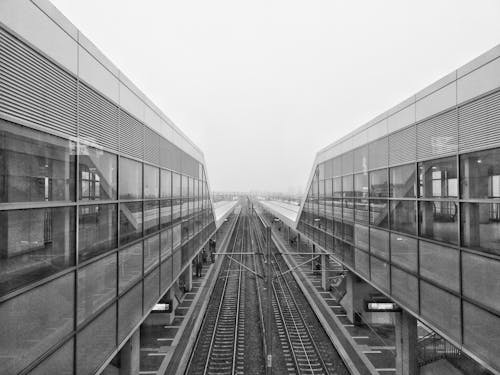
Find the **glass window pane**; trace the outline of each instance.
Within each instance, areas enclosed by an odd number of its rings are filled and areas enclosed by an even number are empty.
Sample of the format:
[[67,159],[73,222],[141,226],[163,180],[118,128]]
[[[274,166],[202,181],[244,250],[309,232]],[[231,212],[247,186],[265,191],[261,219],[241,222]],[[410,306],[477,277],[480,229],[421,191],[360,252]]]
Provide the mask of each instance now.
[[354,194],[353,180],[353,175],[349,175],[342,178],[343,192],[343,197],[352,197],[356,194]]
[[143,197],[142,184],[143,186],[142,163],[130,159],[124,158],[120,158],[119,171],[119,194],[121,199],[140,199]]
[[392,230],[398,231],[414,235],[416,234],[416,224],[415,201],[390,201],[391,209],[391,220],[390,224]]
[[368,250],[369,248],[369,232],[368,227],[363,226],[356,223],[355,228],[355,233],[354,235],[355,241],[354,243],[356,247],[364,250]]
[[370,224],[377,227],[388,228],[389,222],[389,201],[384,199],[370,199]]
[[333,179],[333,196],[336,197],[342,197],[342,178],[340,177],[338,177]]
[[354,150],[354,171],[367,171],[368,169],[368,146],[364,146]]
[[130,202],[126,203],[120,203],[120,245],[122,245],[132,241],[138,238],[142,237],[143,223],[142,202]]
[[369,203],[368,199],[355,199],[355,218],[356,222],[359,222],[364,224],[368,224],[369,218]]
[[116,339],[116,303],[100,314],[97,318],[78,333],[77,340],[77,374],[94,374],[111,353],[115,347]]
[[0,314],[1,318],[0,329],[0,353],[2,357],[1,368],[4,373],[11,374],[16,374],[64,338],[73,331],[74,299],[74,273],[70,273],[0,304]]
[[117,295],[117,282],[116,278],[117,272],[117,266],[116,253],[99,260],[78,270],[78,308],[77,312],[78,318],[78,323],[82,323],[86,319],[91,316],[110,301]]
[[156,266],[159,262],[159,251],[160,241],[159,234],[156,235],[149,238],[144,241],[144,273],[146,273],[151,269]]
[[389,259],[389,232],[380,230],[374,228],[370,228],[370,252],[384,259]]
[[159,169],[155,167],[144,164],[144,198],[159,198]]
[[372,256],[371,257],[371,278],[372,282],[383,290],[389,290],[389,264]]
[[143,254],[142,241],[130,247],[119,251],[119,293],[121,293],[129,287],[129,286],[142,277],[143,258]]
[[463,203],[461,207],[462,245],[468,247],[489,252],[500,255],[500,203]]
[[390,168],[390,191],[391,197],[416,197],[415,188],[415,164],[409,164],[407,165]]
[[170,256],[171,256],[172,250],[172,230],[171,228],[161,232],[161,243],[160,254],[162,261]]
[[160,296],[159,293],[159,282],[160,284],[159,275],[159,268],[157,268],[146,276],[144,280],[144,312],[145,312],[152,308]]
[[369,193],[371,197],[388,197],[389,195],[388,173],[387,169],[378,170],[370,172],[370,180]]
[[182,198],[184,199],[189,197],[189,191],[190,187],[189,186],[188,177],[184,175],[182,175],[181,178],[181,189],[182,187],[181,194]]
[[173,172],[172,175],[172,197],[175,198],[180,198],[181,196],[181,176],[178,174]]
[[500,357],[498,354],[498,349],[500,346],[500,318],[484,310],[464,301],[463,306],[464,343],[462,345],[478,355],[488,363],[497,369],[500,368]]
[[30,375],[45,375],[49,374],[66,375],[73,375],[74,353],[74,340],[70,338],[70,340],[52,354],[46,359],[29,372]]
[[462,194],[462,198],[466,199],[477,198],[485,199],[496,198],[500,198],[500,148],[491,150],[483,151],[468,154],[460,156],[460,170]]
[[79,194],[81,200],[96,200],[117,199],[117,156],[104,151],[80,144],[79,148],[80,188]]
[[458,245],[458,203],[447,201],[420,201],[419,206],[420,236]]
[[155,232],[159,230],[159,222],[160,218],[159,217],[160,213],[159,208],[159,201],[144,201],[144,231],[145,235]]
[[500,262],[496,260],[469,253],[462,252],[462,291],[463,295],[469,298],[493,309],[500,313],[500,288],[499,276],[500,274]]
[[397,234],[391,233],[390,237],[391,243],[391,262],[412,271],[417,272],[418,258],[418,242],[416,239],[404,236]]
[[172,173],[169,171],[165,170],[161,170],[161,198],[171,198],[172,196]]
[[172,201],[170,200],[164,200],[160,202],[160,227],[163,228],[170,226],[172,222]]
[[438,245],[424,241],[420,241],[420,275],[450,289],[458,292],[459,288],[459,252],[454,249]]
[[368,173],[361,173],[354,175],[354,195],[357,197],[368,197]]
[[175,199],[177,200],[172,200],[172,222],[173,224],[178,223],[181,219],[181,200],[179,199]]
[[422,162],[418,164],[419,168],[419,196],[429,198],[438,197],[442,198],[449,197],[458,197],[457,165],[457,161],[455,157],[441,159]]
[[172,261],[172,257],[170,257],[166,260],[162,262],[160,269],[161,275],[161,281],[160,279],[161,287],[161,293],[163,293],[166,289],[171,284],[173,280]]
[[79,211],[79,221],[78,225],[79,235],[79,260],[83,261],[117,247],[117,204],[108,204],[106,205],[96,205],[80,206]]
[[51,208],[20,210],[0,211],[0,296],[13,290],[39,280],[74,265],[75,255],[75,210],[71,206],[61,208]]
[[455,296],[426,282],[420,280],[421,302],[421,315],[429,321],[434,324],[445,333],[456,340],[460,342],[460,300]]
[[139,282],[131,289],[119,299],[118,306],[119,311],[118,322],[118,339],[120,343],[139,322],[142,316],[142,308],[143,286],[142,282]]
[[76,161],[75,154],[75,143],[21,126],[10,123],[0,119],[0,202],[64,201],[74,201],[75,165]]
[[369,255],[366,253],[360,250],[356,249],[354,249],[355,253],[354,265],[355,269],[365,276],[369,278]]
[[404,271],[392,266],[391,270],[392,295],[397,299],[403,303],[408,307],[415,312],[418,312],[418,279],[414,276]]
[[354,199],[350,198],[344,198],[343,201],[343,219],[346,220],[350,221],[354,221]]

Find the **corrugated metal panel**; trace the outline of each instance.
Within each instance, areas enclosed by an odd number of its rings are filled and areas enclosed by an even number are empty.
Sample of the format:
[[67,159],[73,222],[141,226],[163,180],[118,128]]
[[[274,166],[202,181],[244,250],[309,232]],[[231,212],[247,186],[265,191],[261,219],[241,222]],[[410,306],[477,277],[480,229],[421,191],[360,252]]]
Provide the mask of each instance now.
[[0,112],[59,131],[72,136],[76,136],[77,131],[77,87],[75,78],[11,35],[4,30],[0,28]]
[[79,89],[79,136],[84,139],[112,149],[118,152],[119,123],[118,113],[118,107],[86,85],[80,82]]
[[417,125],[417,155],[418,159],[430,158],[434,156],[449,154],[457,151],[458,145],[458,119],[457,110],[455,109],[425,121]]
[[157,164],[161,163],[160,162],[160,143],[161,137],[155,132],[149,128],[145,126],[145,137],[144,160]]
[[405,129],[394,133],[389,135],[389,164],[391,165],[414,161],[416,160],[416,129],[415,125]]
[[372,142],[368,145],[369,149],[368,159],[369,161],[369,168],[372,169],[384,167],[388,166],[388,137],[385,137]]
[[143,158],[144,154],[144,125],[140,122],[125,112],[120,109],[120,134],[119,139],[120,143],[119,147],[121,152],[128,155],[138,158]]
[[459,108],[459,152],[469,151],[481,148],[488,148],[500,146],[500,90],[485,97],[465,105]]

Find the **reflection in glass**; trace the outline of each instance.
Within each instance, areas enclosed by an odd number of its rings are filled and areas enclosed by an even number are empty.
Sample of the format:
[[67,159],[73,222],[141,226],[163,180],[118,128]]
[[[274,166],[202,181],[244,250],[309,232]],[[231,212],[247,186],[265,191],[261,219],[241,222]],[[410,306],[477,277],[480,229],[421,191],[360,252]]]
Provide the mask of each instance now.
[[369,193],[371,197],[388,197],[389,195],[388,173],[387,169],[378,170],[370,172],[370,180]]
[[355,197],[368,197],[368,173],[361,173],[354,175],[354,193]]
[[390,216],[391,220],[390,224],[392,230],[403,232],[414,235],[416,234],[416,222],[415,201],[390,201]]
[[125,199],[141,199],[143,196],[142,186],[143,184],[142,167],[142,163],[130,159],[124,158],[120,158],[119,171],[119,192],[120,198]]
[[144,241],[144,273],[146,273],[151,269],[155,267],[159,262],[159,253],[160,239],[159,234],[156,235],[149,238]]
[[390,168],[390,195],[397,198],[402,197],[416,197],[415,188],[415,163],[406,165]]
[[144,201],[144,231],[145,235],[156,232],[159,228],[159,214],[160,216],[159,207],[159,201]]
[[181,196],[181,176],[178,174],[174,172],[172,172],[172,197],[175,198],[180,198]]
[[462,233],[461,231],[462,241],[462,245],[468,247],[485,251],[500,255],[500,202],[498,203],[462,203],[461,219]]
[[67,140],[29,129],[25,127],[12,124],[0,119],[0,202],[64,201],[74,201],[75,165],[75,144]]
[[459,253],[457,250],[424,241],[420,241],[420,275],[425,278],[454,291],[459,292]]
[[142,202],[129,202],[125,203],[120,203],[120,245],[125,244],[141,237],[143,228],[143,223]]
[[454,244],[458,244],[458,203],[447,201],[421,201],[419,204],[420,236]]
[[93,148],[88,146],[80,145],[79,150],[79,166],[80,172],[79,196],[81,200],[114,200],[117,196],[117,156],[99,149]]
[[144,198],[159,198],[159,169],[155,167],[144,164]]
[[117,209],[115,204],[107,204],[105,205],[92,205],[80,206],[79,213],[79,260],[82,261],[117,247]]
[[172,196],[172,172],[171,172],[167,170],[161,170],[160,179],[161,177],[161,183],[160,181],[161,188],[161,192],[160,197],[163,198],[171,198]]
[[41,279],[74,265],[75,255],[75,210],[71,206],[61,208],[51,208],[20,210],[0,211],[0,296],[13,290]]
[[419,163],[419,197],[432,198],[458,197],[457,164],[456,157],[450,157],[436,160],[432,160]]
[[379,256],[384,259],[389,259],[389,232],[372,228],[370,228],[370,249],[371,253]]
[[400,235],[400,234],[391,233],[390,237],[391,245],[391,262],[412,271],[417,272],[418,258],[418,244],[416,239]]
[[127,289],[131,285],[136,281],[142,277],[143,259],[143,248],[142,241],[138,243],[125,249],[120,250],[118,257],[119,261],[119,292],[121,293]]
[[500,148],[491,150],[481,151],[460,156],[460,173],[462,193],[462,198],[467,199],[478,198],[485,199],[500,198]]
[[161,259],[162,261],[169,257],[171,255],[172,251],[172,230],[171,228],[161,232],[161,242],[160,253]]
[[160,202],[160,224],[161,228],[165,228],[169,226],[171,224],[172,220],[172,211],[171,200],[164,200]]
[[342,178],[343,192],[343,197],[352,197],[356,194],[354,194],[353,180],[353,175],[348,175],[350,176],[345,176]]
[[370,199],[370,224],[377,227],[388,228],[389,218],[389,201],[384,199]]

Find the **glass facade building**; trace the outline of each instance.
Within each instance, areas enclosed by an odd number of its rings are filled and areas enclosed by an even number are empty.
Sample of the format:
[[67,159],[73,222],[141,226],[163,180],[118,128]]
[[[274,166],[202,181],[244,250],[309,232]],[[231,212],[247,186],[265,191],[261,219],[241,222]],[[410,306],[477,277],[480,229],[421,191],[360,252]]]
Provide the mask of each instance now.
[[500,73],[500,51],[498,47],[450,75],[332,145],[319,152],[309,181],[307,194],[299,215],[297,229],[312,241],[330,252],[350,270],[374,286],[490,369],[500,371],[500,188],[500,82],[494,76]]
[[[65,59],[49,48],[49,39],[61,49],[68,46],[62,39],[73,35],[72,28],[58,36],[45,35],[63,17],[48,6],[44,11],[53,15],[52,20],[36,5],[25,0],[0,7],[0,374],[93,374],[115,353],[216,230],[202,153],[136,89],[121,74],[113,75],[116,70],[88,41],[83,46],[72,40],[81,69],[75,73]],[[42,37],[35,40],[14,22],[22,13],[25,25],[32,24]],[[121,94],[118,101],[105,85],[118,86]],[[90,58],[95,65],[95,75],[84,73]],[[134,110],[142,102],[142,109]]]

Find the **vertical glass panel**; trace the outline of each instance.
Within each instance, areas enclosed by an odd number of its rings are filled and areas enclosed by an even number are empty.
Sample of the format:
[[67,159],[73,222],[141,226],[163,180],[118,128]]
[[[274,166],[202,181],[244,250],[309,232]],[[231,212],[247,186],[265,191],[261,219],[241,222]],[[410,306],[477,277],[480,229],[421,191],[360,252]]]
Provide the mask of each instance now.
[[126,203],[120,203],[120,245],[125,244],[141,237],[142,237],[143,221],[142,202],[130,202]]
[[419,178],[419,196],[427,198],[435,198],[458,197],[457,163],[456,157],[450,157],[441,159],[422,162],[418,164]]
[[369,203],[368,199],[355,199],[355,221],[360,223],[367,224],[368,224],[369,218]]
[[354,171],[367,171],[368,169],[368,146],[364,146],[354,150]]
[[340,199],[333,199],[333,215],[335,218],[342,219],[342,200]]
[[370,228],[370,249],[371,253],[379,256],[384,259],[389,259],[389,232],[380,230],[374,228]]
[[489,252],[500,255],[500,203],[463,203],[461,207],[462,245],[468,247]]
[[119,293],[121,293],[137,280],[142,277],[143,258],[143,254],[142,241],[130,247],[119,251]]
[[336,197],[342,197],[342,178],[340,177],[338,177],[333,179],[333,196]]
[[354,221],[354,199],[344,198],[343,201],[343,211],[342,209],[343,215],[343,219],[346,220],[350,221]]
[[371,280],[379,287],[383,290],[389,290],[389,264],[372,256],[371,257]]
[[145,235],[155,232],[159,230],[159,224],[160,220],[159,215],[160,215],[159,206],[159,201],[144,201],[144,231]]
[[414,312],[418,312],[418,279],[414,276],[404,271],[392,266],[391,276],[392,290],[392,295],[400,301],[402,302]]
[[141,199],[143,196],[143,178],[142,163],[129,159],[121,157],[119,165],[119,194],[121,199]]
[[97,200],[116,199],[117,195],[117,156],[104,151],[80,144],[79,149],[79,198],[82,200]]
[[352,173],[353,169],[354,159],[353,151],[349,151],[341,155],[342,161],[342,174],[347,174]]
[[420,241],[420,275],[450,289],[458,292],[459,288],[459,253],[457,250],[450,248],[423,241]]
[[352,243],[354,242],[354,228],[353,224],[345,223],[344,221],[343,226],[343,238],[344,240],[349,242]]
[[391,241],[391,262],[412,271],[417,272],[418,258],[418,242],[416,239],[404,236],[397,234],[391,233],[390,237]]
[[354,175],[354,195],[357,197],[368,197],[368,173],[360,173]]
[[182,199],[181,208],[181,215],[183,219],[187,217],[189,212],[188,203],[188,199]]
[[188,198],[189,196],[189,180],[187,176],[183,175],[181,177],[181,195],[183,199]]
[[142,316],[142,299],[143,293],[142,282],[139,282],[131,289],[119,299],[118,306],[119,311],[118,314],[118,339],[120,343],[123,340],[139,322]]
[[1,318],[0,329],[0,354],[2,359],[1,366],[2,371],[7,374],[17,374],[27,366],[73,331],[74,297],[74,273],[71,273],[38,287],[0,304],[0,314]]
[[189,237],[189,221],[185,220],[183,220],[181,224],[181,241],[182,243],[186,242]]
[[160,178],[159,173],[159,169],[155,167],[144,164],[144,198],[159,198],[159,192],[160,184],[159,180]]
[[30,375],[46,375],[50,374],[65,375],[73,375],[74,353],[74,341],[75,340],[71,339],[58,349],[46,359],[29,372]]
[[500,148],[491,150],[481,151],[460,156],[460,170],[462,194],[462,198],[467,199],[479,198],[483,199],[500,198]]
[[354,243],[356,247],[364,250],[368,250],[369,248],[369,231],[368,227],[363,226],[356,223],[355,228]]
[[172,230],[171,228],[161,232],[161,239],[160,256],[162,261],[166,259],[167,257],[171,256],[172,250]]
[[391,209],[391,220],[390,224],[392,230],[398,231],[410,234],[415,235],[416,231],[416,217],[415,206],[416,202],[412,201],[390,201]]
[[415,186],[415,164],[409,164],[407,165],[390,168],[390,195],[397,198],[402,197],[416,197]]
[[171,198],[172,196],[172,174],[170,171],[166,170],[161,170],[161,192],[160,197],[163,198]]
[[175,198],[180,198],[181,196],[181,176],[178,174],[174,172],[172,172],[172,197]]
[[160,296],[159,293],[159,287],[160,283],[159,276],[159,268],[157,268],[144,278],[144,312],[148,311],[156,302]]
[[177,249],[174,248],[174,252],[172,260],[173,261],[172,265],[173,269],[172,273],[174,278],[180,273],[181,265],[181,248],[180,245]]
[[354,249],[355,253],[354,266],[356,270],[367,277],[369,276],[369,255],[366,253],[360,250],[356,249]]
[[74,265],[75,255],[75,210],[71,206],[61,208],[51,208],[4,211],[0,211],[0,296],[13,290],[44,278]]
[[5,202],[61,201],[74,201],[75,165],[75,143],[24,127],[0,120],[0,203]]
[[500,368],[500,357],[498,354],[498,349],[500,346],[500,318],[484,310],[466,302],[463,302],[463,323],[464,329],[463,346],[475,353],[488,363],[497,369]]
[[117,295],[117,264],[116,253],[99,260],[78,270],[78,304],[77,315],[79,324],[97,312],[102,307]]
[[350,176],[345,176],[342,178],[343,192],[343,197],[352,197],[356,194],[354,194],[353,180],[353,175],[348,175]]
[[161,277],[160,283],[161,289],[161,293],[163,293],[172,282],[173,280],[172,259],[172,257],[169,257],[168,259],[162,262],[160,267]]
[[79,235],[79,260],[83,261],[117,247],[117,204],[108,204],[106,205],[94,205],[80,206],[79,211],[79,221],[78,225]]
[[147,273],[151,269],[155,267],[159,262],[159,249],[160,241],[159,234],[149,238],[144,241],[144,273]]
[[419,206],[420,236],[429,238],[453,244],[458,244],[458,203],[447,201],[420,201]]
[[421,280],[420,283],[421,315],[429,321],[434,324],[445,333],[454,339],[460,342],[460,300],[455,296],[426,282]]
[[179,199],[175,199],[177,200],[172,200],[172,223],[178,223],[181,219],[181,200]]
[[462,252],[462,291],[463,295],[490,308],[500,312],[500,298],[496,298],[500,295],[500,284],[499,280],[500,270],[500,262],[496,260],[469,253]]
[[389,193],[388,172],[386,168],[381,170],[373,171],[369,174],[370,180],[369,193],[371,197],[389,197]]
[[94,374],[111,353],[115,347],[116,341],[116,304],[114,304],[78,333],[77,342],[77,374]]
[[171,200],[164,200],[160,202],[160,226],[161,228],[165,228],[171,225],[172,221],[172,204]]
[[332,197],[333,195],[333,183],[332,179],[327,179],[329,180],[325,180],[325,197]]
[[173,243],[173,247],[174,249],[178,247],[181,243],[181,225],[179,224],[175,226],[174,226],[172,230]]
[[370,199],[370,223],[371,225],[383,228],[388,228],[389,222],[389,201],[385,199]]

